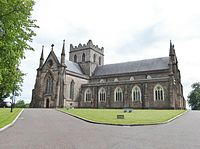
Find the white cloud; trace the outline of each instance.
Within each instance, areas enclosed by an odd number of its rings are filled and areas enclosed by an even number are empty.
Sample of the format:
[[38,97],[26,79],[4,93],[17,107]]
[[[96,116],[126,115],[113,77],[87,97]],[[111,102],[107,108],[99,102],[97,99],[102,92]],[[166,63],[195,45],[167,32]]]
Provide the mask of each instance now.
[[[140,59],[157,57],[168,56],[169,46],[169,42],[170,38],[174,42],[179,62],[179,67],[181,71],[185,97],[187,96],[190,89],[190,85],[194,82],[198,81],[200,72],[199,68],[200,64],[198,60],[199,54],[198,52],[200,40],[200,19],[199,0],[170,0],[166,1],[152,0],[143,0],[139,1],[135,0],[100,0],[102,1],[94,0],[41,0],[43,1],[36,0],[36,4],[34,8],[33,18],[38,20],[38,24],[41,29],[36,29],[37,35],[32,44],[35,49],[35,52],[26,52],[27,59],[22,61],[22,65],[21,67],[27,74],[24,81],[24,90],[21,97],[26,98],[27,102],[31,100],[31,90],[33,87],[37,68],[39,64],[39,59],[42,45],[45,44],[45,56],[47,56],[50,50],[50,46],[53,42],[55,45],[55,51],[57,55],[60,55],[62,44],[62,40],[65,39],[69,49],[70,42],[77,46],[80,43],[85,43],[90,39],[92,39],[94,43],[105,48],[105,62],[108,63],[121,62]],[[112,60],[108,58],[112,56]]]

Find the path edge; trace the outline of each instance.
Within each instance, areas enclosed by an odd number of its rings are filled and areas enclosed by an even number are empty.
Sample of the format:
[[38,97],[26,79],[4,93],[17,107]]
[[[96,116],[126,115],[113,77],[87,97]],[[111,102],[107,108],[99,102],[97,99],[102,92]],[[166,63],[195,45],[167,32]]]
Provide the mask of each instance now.
[[12,122],[5,126],[1,128],[0,127],[0,132],[1,132],[10,127],[14,125],[14,124],[18,119],[24,110],[24,107],[17,116]]

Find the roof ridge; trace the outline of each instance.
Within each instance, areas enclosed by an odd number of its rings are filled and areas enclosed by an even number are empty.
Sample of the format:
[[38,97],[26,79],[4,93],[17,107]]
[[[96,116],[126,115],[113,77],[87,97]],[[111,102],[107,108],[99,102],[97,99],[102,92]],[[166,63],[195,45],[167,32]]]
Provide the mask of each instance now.
[[122,64],[128,63],[137,62],[145,61],[152,60],[166,58],[170,58],[167,56],[165,57],[160,57],[147,59],[139,60],[131,61],[123,62],[115,63],[107,64],[99,66],[98,67],[108,66],[109,65]]
[[100,66],[98,66],[95,70],[94,76],[107,75],[115,74],[130,73],[141,72],[146,71],[159,70],[164,69],[168,69],[168,67],[169,57],[158,57],[160,58],[145,59],[136,61],[132,61],[120,63],[109,64]]

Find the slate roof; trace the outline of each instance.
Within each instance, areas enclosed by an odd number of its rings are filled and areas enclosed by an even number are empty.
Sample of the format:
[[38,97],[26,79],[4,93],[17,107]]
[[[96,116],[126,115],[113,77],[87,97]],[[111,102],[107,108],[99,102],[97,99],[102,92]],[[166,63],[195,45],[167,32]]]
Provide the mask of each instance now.
[[168,69],[169,57],[161,57],[163,58],[148,59],[144,60],[136,61],[121,63],[111,64],[100,66],[97,67],[95,71],[94,76],[100,76],[104,75],[119,74],[135,72],[142,72],[146,71],[159,70]]
[[79,65],[77,63],[70,61],[66,60],[65,63],[67,67],[66,69],[73,72],[80,74],[83,74],[81,69]]

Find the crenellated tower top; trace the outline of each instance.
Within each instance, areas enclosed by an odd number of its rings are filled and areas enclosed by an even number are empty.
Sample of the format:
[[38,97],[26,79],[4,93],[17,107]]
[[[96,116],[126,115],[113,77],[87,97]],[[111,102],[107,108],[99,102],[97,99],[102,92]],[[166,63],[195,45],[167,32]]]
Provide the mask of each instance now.
[[87,44],[81,44],[81,43],[77,46],[73,46],[71,43],[70,45],[69,60],[79,64],[83,71],[86,75],[92,76],[95,69],[98,66],[104,65],[104,49],[103,47],[99,48],[98,45],[94,45],[91,39],[87,42]]
[[74,45],[70,44],[70,52],[78,51],[81,50],[92,49],[97,52],[101,54],[105,53],[104,52],[104,48],[103,47],[99,48],[98,45],[94,45],[92,41],[93,40],[90,40],[86,43],[88,44],[83,44],[83,46],[80,42],[78,46],[72,46]]

